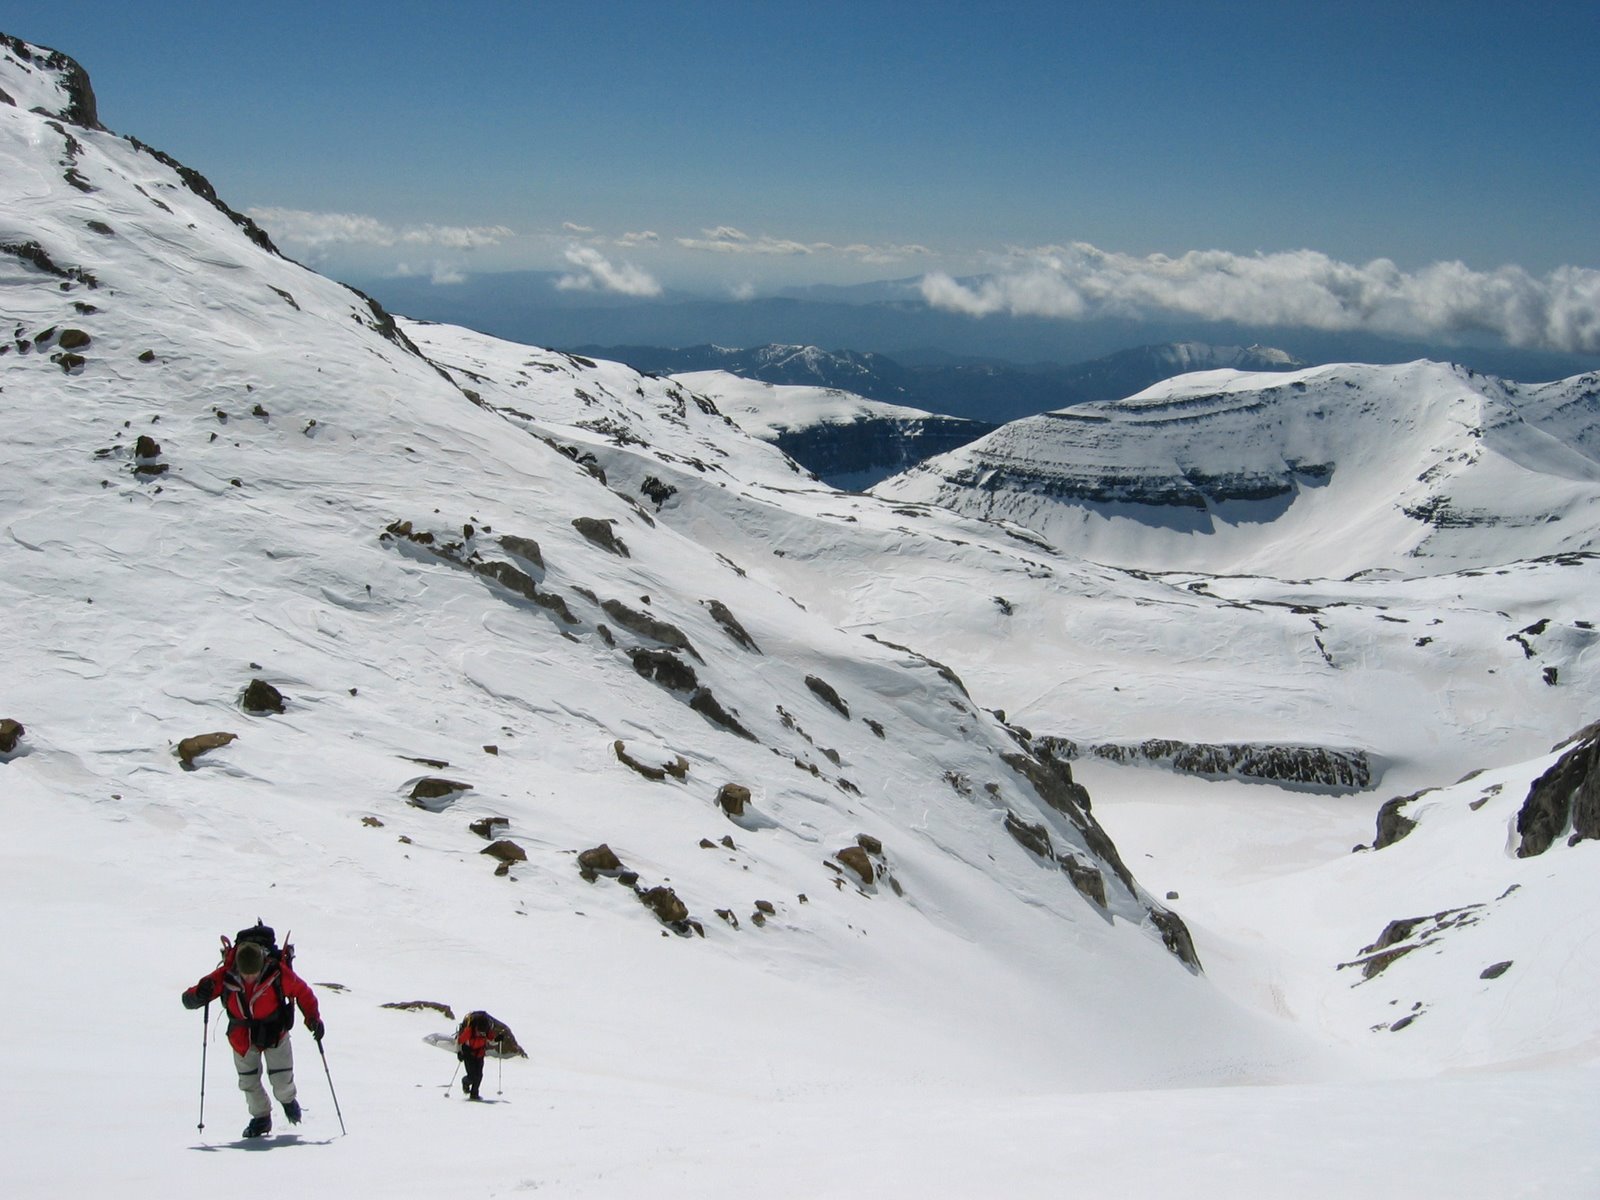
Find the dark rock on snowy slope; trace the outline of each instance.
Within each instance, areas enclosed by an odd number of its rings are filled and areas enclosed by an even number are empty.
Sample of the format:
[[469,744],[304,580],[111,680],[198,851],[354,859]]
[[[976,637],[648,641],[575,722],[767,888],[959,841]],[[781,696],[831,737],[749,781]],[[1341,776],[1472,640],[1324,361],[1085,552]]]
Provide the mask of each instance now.
[[1082,745],[1065,738],[1042,738],[1058,756],[1069,759],[1091,756],[1115,762],[1163,766],[1178,772],[1212,778],[1233,778],[1274,783],[1280,786],[1340,792],[1365,790],[1373,785],[1374,775],[1369,754],[1359,750],[1337,750],[1324,747],[1266,744],[1198,744],[1166,739],[1148,739],[1136,744],[1107,743]]
[[1568,743],[1569,747],[1555,765],[1534,781],[1518,815],[1516,829],[1521,838],[1516,852],[1520,858],[1543,854],[1570,827],[1569,844],[1600,837],[1600,722],[1586,728]]

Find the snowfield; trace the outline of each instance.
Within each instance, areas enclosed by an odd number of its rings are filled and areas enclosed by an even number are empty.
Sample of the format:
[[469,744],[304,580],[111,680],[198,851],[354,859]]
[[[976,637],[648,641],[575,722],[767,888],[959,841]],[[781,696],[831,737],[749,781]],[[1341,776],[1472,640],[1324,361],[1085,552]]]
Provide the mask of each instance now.
[[[0,396],[11,419],[0,449],[0,593],[8,634],[0,717],[23,727],[0,756],[0,903],[8,936],[4,1191],[10,1196],[1057,1196],[1082,1189],[1125,1197],[1582,1196],[1600,1192],[1591,1110],[1600,1080],[1600,944],[1588,926],[1600,884],[1582,810],[1541,853],[1518,857],[1518,818],[1535,781],[1582,751],[1596,713],[1595,397],[1588,384],[1549,385],[1471,501],[1487,543],[1449,533],[1449,563],[1411,572],[1393,515],[1348,508],[1343,536],[1286,526],[1293,576],[1137,559],[1155,536],[1117,516],[1092,547],[1061,545],[1034,512],[998,522],[901,496],[843,494],[818,483],[682,382],[400,317],[280,256],[191,170],[105,128],[71,59],[0,37]],[[303,1029],[293,1037],[304,1123],[250,1143],[220,1021],[179,1005],[228,937],[261,918],[292,939],[328,1025],[323,1059]],[[1094,746],[1167,739],[1341,748],[1369,755],[1376,777],[1359,790],[1179,774],[1091,753],[1067,765],[1050,738]],[[530,1052],[487,1068],[482,1105],[452,1091],[454,1061],[427,1042],[455,1021],[415,1002],[494,1012]],[[1345,366],[1371,404],[1402,422],[1417,393]],[[1419,363],[1430,415],[1457,420],[1449,368]],[[1383,803],[1410,794],[1404,837],[1372,849]],[[1378,509],[1400,485],[1357,453]],[[578,855],[605,845],[621,869],[582,872]],[[281,695],[281,711],[244,705],[256,679]],[[1539,513],[1559,515],[1559,533],[1523,542]],[[1510,405],[1511,386],[1472,381],[1473,393]]]

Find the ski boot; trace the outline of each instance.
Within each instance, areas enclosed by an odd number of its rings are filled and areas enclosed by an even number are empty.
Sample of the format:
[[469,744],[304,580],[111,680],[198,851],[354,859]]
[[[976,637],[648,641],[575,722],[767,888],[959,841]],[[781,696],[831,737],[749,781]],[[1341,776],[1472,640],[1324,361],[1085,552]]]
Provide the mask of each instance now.
[[302,1116],[301,1108],[297,1100],[292,1100],[283,1104],[283,1111],[285,1116],[291,1125],[297,1125],[300,1123]]
[[270,1113],[259,1116],[253,1117],[244,1129],[242,1136],[247,1139],[263,1137],[270,1132],[272,1123]]

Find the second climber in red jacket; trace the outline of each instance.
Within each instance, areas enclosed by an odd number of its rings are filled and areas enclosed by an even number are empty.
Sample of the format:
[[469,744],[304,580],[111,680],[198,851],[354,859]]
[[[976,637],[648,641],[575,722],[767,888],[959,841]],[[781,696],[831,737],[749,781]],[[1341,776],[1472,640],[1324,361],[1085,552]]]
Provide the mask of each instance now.
[[271,1108],[262,1073],[291,1125],[302,1119],[293,1072],[293,1056],[289,1034],[297,1005],[312,1036],[320,1043],[325,1033],[317,1000],[310,986],[294,972],[285,954],[277,949],[271,930],[261,925],[241,932],[236,942],[225,951],[223,962],[182,994],[185,1008],[200,1008],[219,996],[228,1018],[227,1035],[232,1050],[240,1088],[244,1093],[251,1118],[242,1135],[247,1138],[262,1137],[271,1130]]

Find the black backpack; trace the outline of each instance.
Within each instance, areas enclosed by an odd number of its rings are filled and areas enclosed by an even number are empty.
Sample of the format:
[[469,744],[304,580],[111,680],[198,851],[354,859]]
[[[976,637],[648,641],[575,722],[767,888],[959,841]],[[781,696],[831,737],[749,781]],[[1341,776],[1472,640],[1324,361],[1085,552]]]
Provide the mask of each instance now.
[[273,1015],[265,1018],[252,1018],[234,1022],[248,1027],[252,1046],[264,1050],[276,1045],[293,1025],[294,1003],[286,994],[283,987],[281,971],[293,963],[293,946],[286,942],[282,948],[278,946],[274,930],[259,919],[255,925],[238,932],[230,949],[247,942],[259,945],[266,951],[267,963],[264,973],[270,974],[277,1001]]

